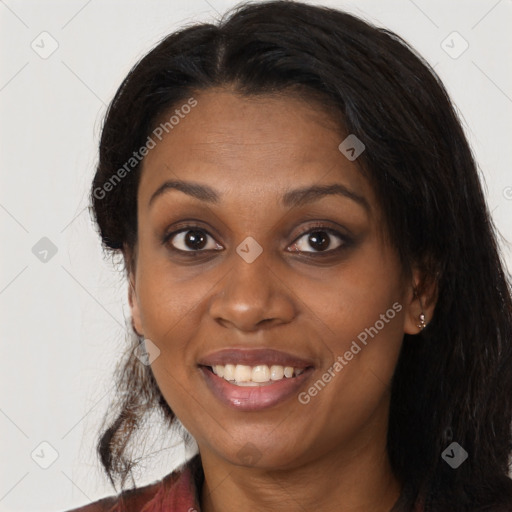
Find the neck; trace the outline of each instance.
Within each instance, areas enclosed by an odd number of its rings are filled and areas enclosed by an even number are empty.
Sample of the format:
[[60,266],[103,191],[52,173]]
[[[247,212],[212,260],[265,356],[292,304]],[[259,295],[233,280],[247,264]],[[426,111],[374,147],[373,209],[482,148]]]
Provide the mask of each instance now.
[[352,451],[350,456],[335,451],[292,468],[280,471],[256,468],[250,468],[233,465],[222,459],[202,454],[202,459],[205,479],[201,494],[201,511],[206,512],[238,512],[242,510],[264,510],[269,512],[286,510],[300,512],[307,510],[321,510],[327,512],[364,512],[370,510],[374,512],[389,512],[399,497],[401,486],[392,473],[385,450],[377,451],[374,444],[368,446],[363,450]]

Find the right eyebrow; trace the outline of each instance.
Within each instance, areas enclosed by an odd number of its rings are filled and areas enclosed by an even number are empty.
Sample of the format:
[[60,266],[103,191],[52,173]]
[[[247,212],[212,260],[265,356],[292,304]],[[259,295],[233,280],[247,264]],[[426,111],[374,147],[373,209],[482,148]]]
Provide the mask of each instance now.
[[149,208],[156,199],[167,191],[173,189],[178,190],[188,195],[205,202],[216,204],[220,201],[220,195],[213,189],[206,185],[193,182],[189,182],[181,180],[176,180],[172,181],[166,181],[153,193],[148,204]]

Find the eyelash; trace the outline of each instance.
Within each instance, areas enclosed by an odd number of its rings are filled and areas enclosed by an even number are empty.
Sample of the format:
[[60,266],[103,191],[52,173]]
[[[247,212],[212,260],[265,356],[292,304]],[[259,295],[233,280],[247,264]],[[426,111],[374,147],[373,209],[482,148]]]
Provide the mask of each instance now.
[[[334,229],[319,223],[309,226],[299,233],[292,244],[296,244],[304,235],[315,232],[321,231],[338,238],[342,243],[334,249],[329,249],[322,251],[290,251],[315,257],[331,255],[347,248],[353,241],[347,236]],[[165,245],[174,252],[184,256],[195,257],[199,253],[217,252],[219,249],[214,249],[184,250],[175,248],[170,242],[176,235],[190,231],[200,231],[213,239],[212,235],[205,229],[196,225],[185,225],[179,229],[165,235],[162,241],[163,245]]]

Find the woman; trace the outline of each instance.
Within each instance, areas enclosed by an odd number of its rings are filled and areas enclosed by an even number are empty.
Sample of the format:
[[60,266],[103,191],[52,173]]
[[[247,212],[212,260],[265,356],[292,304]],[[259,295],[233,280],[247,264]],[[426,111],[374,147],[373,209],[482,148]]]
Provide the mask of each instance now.
[[[508,476],[512,410],[512,299],[471,151],[444,88],[431,68],[397,36],[340,11],[293,2],[277,1],[240,6],[218,25],[199,24],[169,35],[130,71],[108,109],[100,144],[100,158],[92,189],[93,209],[104,246],[124,259],[133,327],[138,339],[118,372],[122,397],[98,443],[101,462],[119,493],[78,510],[211,511],[258,510],[389,511],[512,511],[512,483]],[[148,414],[157,407],[170,426],[182,424],[197,443],[199,453],[186,464],[151,486],[129,490],[123,488],[134,462],[127,446]]]

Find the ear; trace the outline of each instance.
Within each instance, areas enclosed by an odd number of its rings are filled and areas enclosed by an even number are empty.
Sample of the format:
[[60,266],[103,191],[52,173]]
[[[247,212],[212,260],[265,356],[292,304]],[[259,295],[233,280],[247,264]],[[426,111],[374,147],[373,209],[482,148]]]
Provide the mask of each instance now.
[[140,307],[136,291],[136,287],[135,262],[130,251],[125,249],[123,253],[128,280],[128,300],[131,313],[131,320],[133,331],[140,337],[144,337],[143,332],[141,318]]
[[432,320],[438,295],[438,282],[436,278],[432,277],[426,277],[424,273],[418,268],[414,268],[412,274],[412,278],[410,286],[408,290],[404,320],[404,333],[415,335],[422,331],[420,316],[423,312],[426,326]]

